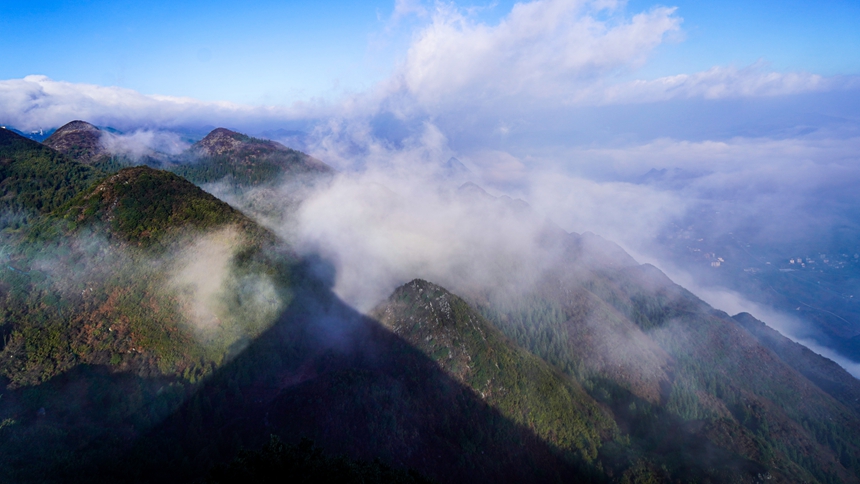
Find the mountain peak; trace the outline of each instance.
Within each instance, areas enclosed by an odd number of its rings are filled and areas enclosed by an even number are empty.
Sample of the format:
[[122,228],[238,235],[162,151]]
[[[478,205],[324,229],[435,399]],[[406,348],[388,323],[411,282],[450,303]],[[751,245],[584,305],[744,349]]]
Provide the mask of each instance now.
[[212,171],[231,175],[235,179],[247,179],[257,183],[261,180],[273,180],[277,174],[290,173],[332,173],[333,169],[321,161],[274,141],[256,138],[224,128],[216,128],[205,137],[193,145],[192,151],[202,158],[211,158],[210,162],[218,166]]
[[101,131],[98,127],[88,122],[81,120],[74,120],[70,122],[57,129],[54,134],[66,132],[80,131],[97,132]]
[[97,127],[87,122],[80,120],[74,120],[61,127],[42,143],[47,146],[85,164],[91,164],[99,158],[108,154],[107,150],[101,144],[102,131]]
[[[593,459],[602,436],[612,433],[615,429],[610,417],[576,382],[563,376],[547,363],[517,345],[459,297],[440,286],[422,279],[415,279],[395,290],[391,297],[374,309],[371,316],[436,362],[445,372],[471,389],[485,401],[519,424],[535,430],[540,437],[563,449],[579,454],[586,461]],[[538,424],[551,418],[562,423],[557,431],[549,431]]]
[[[262,140],[256,140],[249,136],[224,128],[217,128],[212,131],[195,145],[197,151],[207,156],[212,156],[223,155],[237,150],[250,143],[252,144],[256,141],[264,141]],[[273,142],[266,142],[273,144]]]

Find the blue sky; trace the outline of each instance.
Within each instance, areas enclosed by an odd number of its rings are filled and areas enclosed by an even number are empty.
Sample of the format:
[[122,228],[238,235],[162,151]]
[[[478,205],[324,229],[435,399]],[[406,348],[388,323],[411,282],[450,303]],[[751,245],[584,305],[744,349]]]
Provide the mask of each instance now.
[[[845,0],[808,1],[804,0],[706,1],[693,1],[687,0],[666,3],[678,7],[678,14],[684,18],[683,29],[687,39],[668,48],[657,59],[655,70],[667,74],[671,71],[686,72],[705,69],[713,65],[735,64],[748,65],[760,58],[770,62],[776,70],[806,70],[825,75],[846,74],[860,74],[860,29],[856,28],[860,20],[860,2]],[[628,3],[630,10],[647,8],[649,2],[638,0]]]
[[[73,2],[3,2],[0,8],[0,43],[6,47],[0,67],[0,79],[20,78],[32,74],[42,74],[56,80],[131,88],[142,93],[192,97],[208,101],[229,101],[253,104],[281,104],[318,97],[333,99],[344,92],[362,91],[391,74],[397,61],[402,60],[412,34],[424,19],[413,16],[392,23],[394,4],[389,1],[361,2],[236,2],[214,1],[165,2],[93,1]],[[860,74],[860,2],[844,0],[804,1],[731,1],[707,2],[682,0],[665,4],[677,7],[676,15],[683,19],[681,31],[651,53],[650,61],[631,75],[645,79],[705,70],[716,65],[747,66],[762,58],[775,71],[808,71],[823,75]],[[514,2],[473,3],[474,17],[493,25],[509,13]],[[647,0],[632,0],[622,9],[630,16],[658,5]]]
[[0,78],[19,78],[29,74],[43,74],[58,80],[127,87],[148,94],[188,96],[211,101],[221,100],[256,103],[279,103],[327,93],[339,85],[348,88],[362,88],[382,76],[377,60],[369,57],[368,39],[380,26],[376,10],[392,10],[388,3],[318,2],[163,2],[111,1],[70,2],[4,2],[0,10],[0,43],[13,47],[0,65]]

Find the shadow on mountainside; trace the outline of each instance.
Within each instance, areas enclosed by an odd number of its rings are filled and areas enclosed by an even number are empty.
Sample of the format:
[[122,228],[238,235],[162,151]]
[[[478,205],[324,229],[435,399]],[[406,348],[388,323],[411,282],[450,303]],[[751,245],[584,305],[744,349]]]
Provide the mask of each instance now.
[[341,302],[331,290],[334,275],[331,266],[316,257],[303,261],[295,272],[293,301],[274,325],[216,373],[172,415],[134,443],[104,461],[77,468],[56,469],[56,477],[62,481],[149,482],[187,482],[204,477],[216,465],[229,463],[241,448],[258,449],[274,434],[290,445],[308,437],[327,452],[365,460],[379,459],[392,467],[411,468],[441,482],[514,482],[601,481],[600,474],[594,467],[542,441],[529,430],[506,419],[471,390],[445,374],[436,363],[376,322]]

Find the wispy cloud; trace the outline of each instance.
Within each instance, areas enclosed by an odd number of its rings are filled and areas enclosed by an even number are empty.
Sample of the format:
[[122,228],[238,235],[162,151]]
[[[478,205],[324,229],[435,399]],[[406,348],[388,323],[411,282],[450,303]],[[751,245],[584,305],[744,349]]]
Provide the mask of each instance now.
[[856,84],[853,79],[837,78],[828,78],[805,72],[795,72],[783,73],[768,71],[766,63],[760,62],[743,68],[716,66],[706,71],[689,74],[682,74],[650,80],[641,80],[604,87],[597,87],[591,91],[585,90],[577,97],[581,102],[616,103],[657,102],[678,98],[696,98],[711,99],[789,95],[798,93],[822,91],[850,87]]
[[141,129],[125,134],[120,134],[103,131],[100,140],[104,148],[111,154],[125,156],[138,160],[145,156],[150,156],[162,154],[167,155],[178,155],[190,147],[191,143],[175,133],[167,131]]

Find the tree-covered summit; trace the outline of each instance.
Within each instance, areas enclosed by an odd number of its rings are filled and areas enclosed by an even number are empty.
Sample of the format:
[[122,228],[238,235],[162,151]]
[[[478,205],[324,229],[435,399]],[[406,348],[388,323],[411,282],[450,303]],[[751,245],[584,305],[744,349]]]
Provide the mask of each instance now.
[[0,128],[0,210],[24,210],[46,214],[65,203],[104,174],[98,170],[80,163],[48,147],[19,135],[10,130]]
[[249,229],[256,228],[251,221],[240,212],[183,178],[171,172],[156,170],[146,166],[139,166],[122,169],[81,194],[56,213],[76,226],[101,223],[110,227],[111,234],[128,241],[144,244],[156,241],[168,232],[191,229],[204,230],[227,224],[236,224]]

